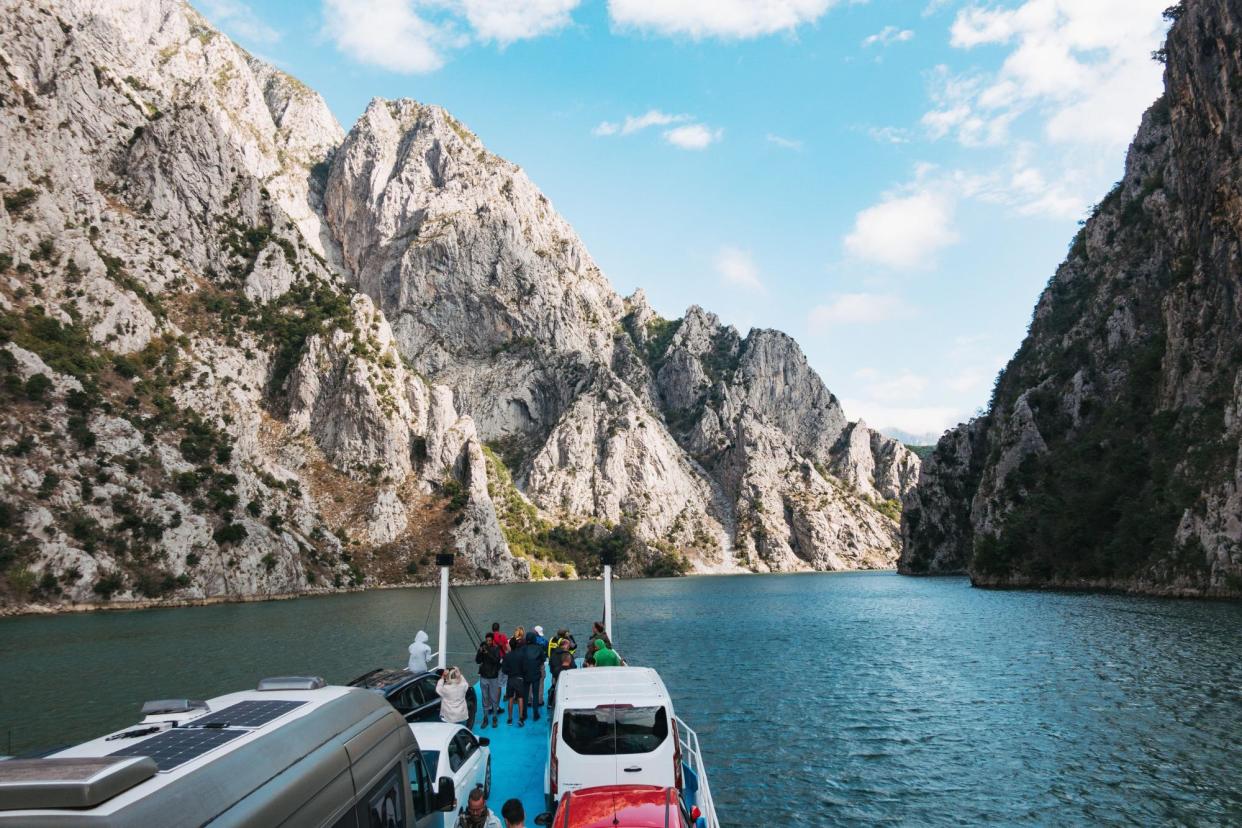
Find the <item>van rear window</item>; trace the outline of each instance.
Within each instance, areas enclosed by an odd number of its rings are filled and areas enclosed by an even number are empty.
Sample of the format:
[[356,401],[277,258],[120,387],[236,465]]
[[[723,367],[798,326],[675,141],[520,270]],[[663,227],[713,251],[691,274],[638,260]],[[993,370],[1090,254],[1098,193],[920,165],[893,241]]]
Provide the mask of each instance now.
[[575,752],[582,755],[606,755],[648,753],[657,749],[669,735],[667,714],[662,706],[646,707],[603,707],[581,710],[565,710],[562,731],[565,742]]

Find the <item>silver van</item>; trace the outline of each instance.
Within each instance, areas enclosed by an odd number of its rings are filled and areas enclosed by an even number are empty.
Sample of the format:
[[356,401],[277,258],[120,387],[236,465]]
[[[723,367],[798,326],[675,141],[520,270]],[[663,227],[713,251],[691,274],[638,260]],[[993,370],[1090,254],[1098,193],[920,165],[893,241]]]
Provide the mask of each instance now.
[[295,677],[263,680],[256,690],[234,693],[203,701],[179,699],[150,702],[143,706],[144,719],[136,726],[36,758],[0,760],[0,826],[46,826],[318,826],[329,828],[423,828],[457,806],[452,778],[439,779],[437,794],[407,722],[385,699],[367,690],[325,685],[321,678]]

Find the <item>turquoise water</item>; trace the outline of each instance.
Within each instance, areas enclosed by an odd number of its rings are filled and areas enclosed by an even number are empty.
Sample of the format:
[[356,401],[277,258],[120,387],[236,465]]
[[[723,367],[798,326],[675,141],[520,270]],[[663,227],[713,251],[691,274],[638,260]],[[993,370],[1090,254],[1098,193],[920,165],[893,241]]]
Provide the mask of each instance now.
[[[622,582],[617,585],[617,646],[628,659],[660,669],[682,717],[698,730],[705,746],[714,790],[725,825],[792,825],[1016,823],[1239,824],[1242,816],[1242,605],[1103,596],[980,591],[959,579],[908,579],[886,573],[698,578]],[[17,751],[89,737],[134,722],[143,699],[217,694],[250,685],[264,675],[313,672],[340,682],[379,664],[401,664],[411,635],[428,620],[433,590],[393,590],[256,604],[0,620],[0,745]],[[601,604],[599,582],[469,587],[461,591],[477,620],[585,630]],[[455,622],[449,631],[455,650],[466,650],[464,636]]]

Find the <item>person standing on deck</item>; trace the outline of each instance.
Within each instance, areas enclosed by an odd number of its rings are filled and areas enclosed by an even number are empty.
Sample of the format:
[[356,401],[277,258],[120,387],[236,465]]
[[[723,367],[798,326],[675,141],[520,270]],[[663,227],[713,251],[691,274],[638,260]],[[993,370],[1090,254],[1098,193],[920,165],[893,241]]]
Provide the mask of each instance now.
[[419,630],[416,635],[415,640],[408,648],[409,654],[408,669],[415,674],[427,672],[428,668],[427,664],[432,654],[431,647],[427,644],[428,635],[425,631]]
[[586,655],[583,663],[589,666],[595,666],[595,654],[597,641],[601,639],[611,648],[611,642],[605,631],[603,623],[598,621],[594,621],[592,627],[592,632],[589,641]]
[[515,798],[511,798],[504,803],[501,809],[501,815],[504,821],[505,828],[526,828],[524,807],[519,799]]
[[[499,651],[502,660],[509,651],[509,645],[508,638],[501,631],[499,622],[493,622],[491,626],[493,637],[493,642]],[[502,670],[499,675],[499,682],[500,698],[502,701],[507,698],[507,676]]]
[[570,644],[570,639],[562,637],[557,649],[553,650],[549,658],[549,671],[551,678],[547,699],[549,709],[553,709],[559,675],[566,670],[577,669],[573,653],[569,648]]
[[488,727],[488,716],[492,716],[492,726],[496,727],[500,701],[500,667],[502,659],[499,649],[495,646],[493,633],[489,632],[477,651],[475,661],[479,665],[480,689],[483,696],[483,716],[480,728]]
[[458,667],[453,666],[446,669],[437,682],[436,691],[441,698],[440,713],[441,720],[448,723],[465,724],[469,718],[469,711],[466,699],[469,686]]
[[526,636],[526,632],[524,627],[519,625],[515,630],[513,636],[509,639],[510,650],[517,649],[521,647],[525,642]]
[[536,637],[535,642],[539,647],[543,655],[533,696],[535,709],[544,706],[544,691],[546,671],[545,665],[549,651],[549,643],[544,634],[542,626],[536,625],[533,629]]
[[510,649],[509,653],[504,657],[501,667],[503,673],[507,675],[508,725],[513,724],[513,705],[517,702],[519,713],[519,726],[524,726],[525,718],[525,706],[527,690],[524,675],[524,657],[522,653],[522,647],[518,646]]
[[532,718],[536,721],[540,720],[541,716],[536,694],[537,688],[542,682],[544,664],[546,660],[546,651],[538,644],[536,634],[533,630],[527,634],[525,645],[521,648],[523,673],[527,687],[527,706],[532,712]]
[[595,640],[594,666],[598,667],[615,666],[622,666],[623,662],[618,653],[610,647],[604,638],[600,638]]
[[462,810],[456,824],[458,828],[503,828],[500,820],[487,806],[486,798],[481,787],[477,787],[470,791],[466,808]]

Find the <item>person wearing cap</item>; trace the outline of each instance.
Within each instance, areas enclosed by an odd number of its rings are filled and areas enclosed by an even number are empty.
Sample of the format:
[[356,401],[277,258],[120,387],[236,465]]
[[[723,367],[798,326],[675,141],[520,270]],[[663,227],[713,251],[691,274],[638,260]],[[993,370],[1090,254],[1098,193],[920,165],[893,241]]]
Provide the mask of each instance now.
[[546,673],[546,662],[549,650],[549,644],[541,625],[534,625],[533,630],[535,637],[535,643],[541,650],[543,654],[543,659],[540,663],[538,676],[532,687],[532,706],[537,710],[544,705],[544,692]]

